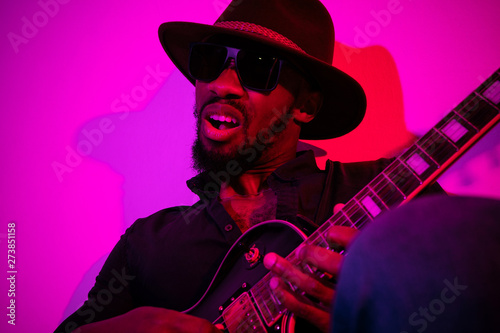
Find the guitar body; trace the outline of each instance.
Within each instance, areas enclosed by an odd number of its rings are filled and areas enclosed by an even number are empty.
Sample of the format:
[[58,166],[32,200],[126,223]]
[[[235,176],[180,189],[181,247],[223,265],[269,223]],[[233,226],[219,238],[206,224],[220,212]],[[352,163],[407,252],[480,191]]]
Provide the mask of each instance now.
[[[209,287],[200,301],[194,306],[184,312],[199,317],[204,318],[216,324],[223,323],[229,333],[240,332],[294,332],[295,319],[284,311],[280,311],[280,318],[268,326],[253,298],[254,294],[249,289],[262,290],[268,286],[268,280],[261,281],[269,272],[263,265],[264,255],[273,251],[284,258],[300,245],[307,237],[295,226],[285,221],[271,220],[260,224],[251,228],[238,239],[227,253]],[[266,289],[264,294],[268,294]]]

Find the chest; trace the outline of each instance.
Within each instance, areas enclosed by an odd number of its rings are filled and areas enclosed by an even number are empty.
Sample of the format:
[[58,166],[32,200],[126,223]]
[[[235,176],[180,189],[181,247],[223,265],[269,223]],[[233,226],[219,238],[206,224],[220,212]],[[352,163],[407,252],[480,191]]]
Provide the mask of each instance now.
[[272,190],[267,190],[255,195],[242,196],[238,195],[229,198],[221,199],[221,202],[225,209],[233,219],[243,233],[249,228],[261,222],[276,218],[277,197]]

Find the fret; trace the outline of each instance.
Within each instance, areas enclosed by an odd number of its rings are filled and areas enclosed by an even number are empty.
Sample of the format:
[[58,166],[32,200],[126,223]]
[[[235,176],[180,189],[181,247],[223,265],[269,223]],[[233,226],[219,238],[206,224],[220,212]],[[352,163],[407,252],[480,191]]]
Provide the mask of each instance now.
[[372,220],[371,218],[362,208],[356,201],[352,200],[350,200],[344,207],[342,210],[349,218],[355,226],[357,228],[361,228],[366,222],[370,222]]
[[457,106],[454,111],[458,113],[476,128],[481,129],[485,126],[499,113],[498,109],[491,104],[480,96],[473,93],[465,100]]
[[315,232],[319,233],[321,235],[323,243],[321,244],[320,245],[325,248],[329,249],[330,248],[327,240],[326,237],[327,234],[329,229],[331,228],[332,224],[327,219],[327,222],[323,223]]
[[329,223],[330,221],[332,225],[339,226],[345,226],[353,228],[357,228],[356,227],[349,218],[344,212],[345,211],[341,210],[329,219]]
[[315,232],[322,234],[324,236],[330,228],[332,225],[331,221],[329,220],[328,220],[322,224]]
[[357,199],[358,198],[354,197],[352,199],[359,207],[364,213],[365,214],[369,216],[370,218],[371,220],[372,218],[372,217],[369,213],[365,206],[360,203]]
[[388,207],[392,207],[399,204],[404,201],[405,197],[404,193],[401,192],[390,180],[384,173],[382,173],[376,177],[370,184],[370,185],[373,190],[384,204]]
[[450,140],[448,140],[445,136],[441,134],[434,128],[421,138],[417,143],[421,148],[425,152],[435,161],[440,165],[443,165],[452,156],[459,150]]
[[410,195],[416,189],[421,185],[421,182],[413,173],[401,160],[396,160],[389,165],[384,172],[396,187],[406,196]]
[[380,198],[378,194],[372,187],[374,184],[371,183],[367,185],[366,188],[373,196],[372,199],[377,202],[377,206],[379,201],[381,202],[379,203],[383,206],[384,210],[388,209],[389,208],[384,201]]
[[434,127],[453,142],[453,144],[459,148],[461,148],[477,133],[477,129],[458,114],[453,111],[449,114]]
[[366,186],[355,198],[364,208],[364,210],[368,212],[372,218],[377,217],[380,213],[384,211],[388,208],[378,196],[371,190],[370,186]]
[[433,159],[417,144],[416,144],[411,147],[400,157],[404,161],[406,166],[410,168],[417,177],[422,181],[426,180],[429,177],[441,166]]
[[298,289],[295,285],[290,282],[286,281],[285,282],[292,291],[297,291]]
[[327,231],[330,227],[330,223],[323,223],[306,241],[306,243],[323,247],[328,248],[328,244],[325,237]]

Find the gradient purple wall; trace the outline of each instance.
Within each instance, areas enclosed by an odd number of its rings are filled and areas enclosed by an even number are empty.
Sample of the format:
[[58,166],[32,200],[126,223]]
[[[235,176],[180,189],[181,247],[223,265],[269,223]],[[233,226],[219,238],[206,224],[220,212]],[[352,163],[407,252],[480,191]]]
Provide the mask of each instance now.
[[[229,0],[165,1],[134,1],[22,0],[5,6],[1,12],[1,101],[0,140],[1,144],[0,231],[2,277],[7,275],[7,224],[13,220],[16,224],[16,326],[7,325],[8,285],[3,277],[0,286],[1,302],[0,331],[5,332],[52,331],[65,316],[76,309],[83,300],[102,261],[124,231],[134,220],[171,205],[190,204],[197,199],[184,187],[184,181],[191,176],[189,150],[193,135],[192,111],[193,89],[168,60],[157,39],[157,28],[163,21],[178,20],[213,23]],[[498,67],[500,56],[498,17],[500,6],[496,0],[473,1],[389,0],[351,1],[323,0],[335,22],[337,39],[345,48],[336,50],[337,54],[351,50],[379,50],[384,56],[377,60],[381,67],[346,64],[346,70],[365,83],[368,95],[376,99],[379,82],[373,74],[382,75],[386,68],[393,70],[392,81],[379,88],[386,92],[396,91],[400,101],[402,128],[416,135],[424,133]],[[500,128],[492,132],[441,178],[441,184],[450,192],[500,198]],[[319,142],[318,147],[328,148],[328,155],[318,158],[321,167],[325,158],[345,160],[375,158],[360,147],[365,142],[391,138],[391,132],[383,132],[379,138],[357,136],[354,143]],[[377,110],[391,109],[394,105],[388,94],[376,101]],[[375,157],[390,155],[398,144],[385,144]]]

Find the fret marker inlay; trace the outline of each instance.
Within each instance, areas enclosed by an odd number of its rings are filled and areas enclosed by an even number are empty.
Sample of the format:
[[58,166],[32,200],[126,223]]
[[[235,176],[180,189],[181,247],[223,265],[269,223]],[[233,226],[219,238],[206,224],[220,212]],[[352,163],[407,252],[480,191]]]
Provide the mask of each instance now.
[[456,143],[469,131],[456,120],[452,119],[442,128],[442,132],[449,138],[454,142]]
[[500,103],[500,81],[495,81],[483,94],[483,96],[488,99],[495,104],[496,104]]
[[417,153],[413,153],[406,161],[409,167],[410,166],[413,170],[413,171],[419,175],[421,175],[429,168],[429,164]]
[[373,217],[375,217],[381,213],[382,211],[370,196],[367,196],[361,200],[362,205],[364,206]]

